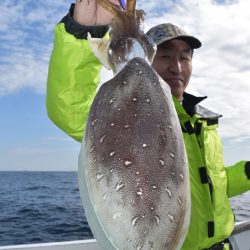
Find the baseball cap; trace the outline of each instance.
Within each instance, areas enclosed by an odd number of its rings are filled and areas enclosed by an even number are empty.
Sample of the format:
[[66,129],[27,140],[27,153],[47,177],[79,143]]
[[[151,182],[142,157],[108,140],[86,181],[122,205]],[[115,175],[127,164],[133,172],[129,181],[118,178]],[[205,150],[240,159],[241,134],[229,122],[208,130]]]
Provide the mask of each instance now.
[[180,39],[185,41],[189,44],[192,49],[196,49],[201,47],[202,44],[201,44],[200,40],[192,36],[187,33],[182,29],[177,26],[170,23],[164,23],[166,24],[162,24],[152,27],[146,34],[157,44],[155,45],[159,45],[167,41],[169,41],[173,39]]

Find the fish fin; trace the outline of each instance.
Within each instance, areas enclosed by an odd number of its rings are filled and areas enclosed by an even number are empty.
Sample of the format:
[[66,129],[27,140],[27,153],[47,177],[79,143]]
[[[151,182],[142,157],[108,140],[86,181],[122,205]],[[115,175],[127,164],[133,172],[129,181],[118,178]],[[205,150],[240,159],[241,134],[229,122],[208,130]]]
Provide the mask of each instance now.
[[109,63],[108,56],[108,50],[110,42],[108,39],[96,38],[92,38],[89,32],[87,38],[88,39],[90,46],[91,49],[95,55],[99,60],[104,67],[108,69],[111,69],[111,67]]

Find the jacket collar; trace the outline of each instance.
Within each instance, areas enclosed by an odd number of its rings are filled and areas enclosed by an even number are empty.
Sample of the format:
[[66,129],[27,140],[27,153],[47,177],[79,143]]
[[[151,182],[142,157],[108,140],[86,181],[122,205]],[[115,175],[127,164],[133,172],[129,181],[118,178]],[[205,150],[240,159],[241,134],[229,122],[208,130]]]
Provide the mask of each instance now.
[[211,119],[213,120],[222,117],[222,115],[209,110],[205,108],[200,105],[198,105],[200,102],[207,98],[207,96],[201,97],[197,97],[193,95],[189,94],[185,92],[183,95],[183,101],[182,103],[183,107],[187,113],[188,114],[191,116],[197,114],[202,117],[200,118],[203,119]]

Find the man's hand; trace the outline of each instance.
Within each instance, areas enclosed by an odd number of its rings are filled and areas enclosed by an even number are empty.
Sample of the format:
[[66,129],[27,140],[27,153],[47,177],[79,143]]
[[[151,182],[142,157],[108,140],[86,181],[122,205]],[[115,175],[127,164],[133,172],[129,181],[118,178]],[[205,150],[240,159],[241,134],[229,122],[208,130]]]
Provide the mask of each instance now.
[[[83,25],[89,26],[106,25],[110,24],[112,19],[112,15],[107,11],[104,9],[99,5],[98,5],[96,0],[76,0],[76,2],[73,16],[74,20]],[[118,5],[118,0],[108,0],[112,3]]]

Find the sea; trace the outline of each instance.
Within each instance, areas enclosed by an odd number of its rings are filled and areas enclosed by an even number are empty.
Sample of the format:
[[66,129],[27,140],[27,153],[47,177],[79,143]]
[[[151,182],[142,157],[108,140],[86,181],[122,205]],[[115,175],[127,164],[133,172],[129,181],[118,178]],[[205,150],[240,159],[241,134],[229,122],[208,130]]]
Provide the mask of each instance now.
[[[2,171],[0,174],[0,246],[54,242],[88,239],[94,238],[86,220],[79,193],[77,181],[77,172],[8,172]],[[231,199],[231,204],[235,212],[236,217],[236,221],[241,221],[250,220],[250,191]]]

